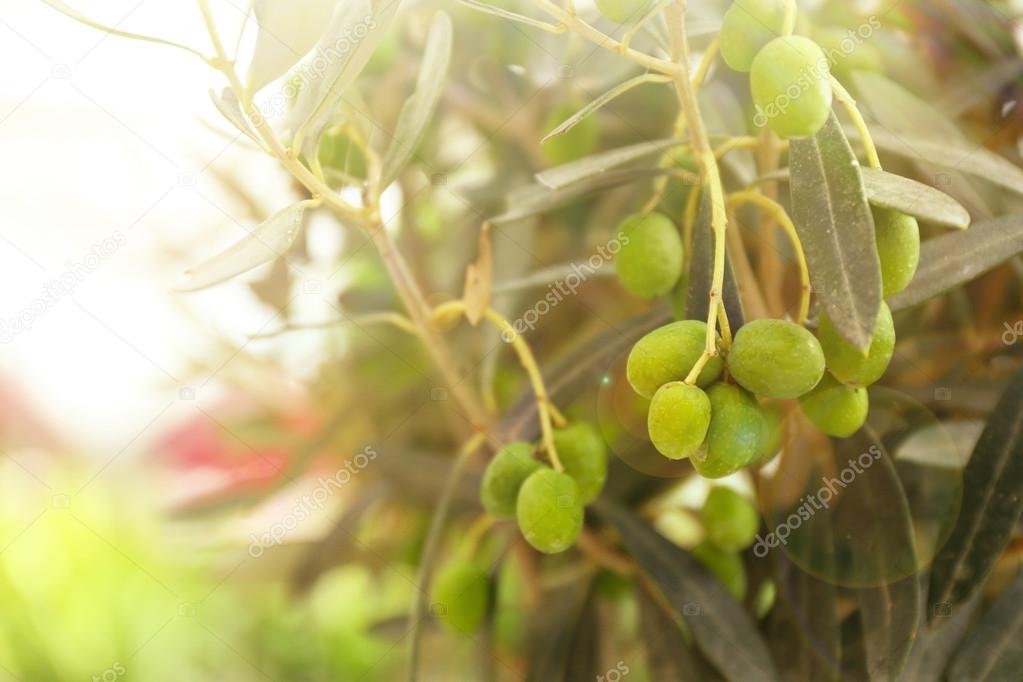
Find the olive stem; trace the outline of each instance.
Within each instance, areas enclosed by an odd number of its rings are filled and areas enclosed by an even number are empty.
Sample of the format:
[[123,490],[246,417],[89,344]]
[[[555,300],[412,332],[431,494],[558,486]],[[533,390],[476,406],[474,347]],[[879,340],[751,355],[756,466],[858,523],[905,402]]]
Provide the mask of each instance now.
[[794,33],[797,19],[798,8],[795,0],[792,0],[787,4],[782,26],[782,36],[789,36]]
[[624,33],[620,42],[619,51],[627,49],[638,33],[650,19],[657,15],[671,0],[660,0],[644,15],[637,21]]
[[757,192],[749,191],[732,193],[728,198],[728,207],[732,209],[746,203],[753,204],[769,213],[785,231],[791,242],[795,253],[800,275],[801,291],[800,305],[797,320],[797,324],[804,324],[808,316],[811,291],[808,266],[800,240],[792,219],[784,208],[776,201]]
[[273,338],[289,332],[323,329],[342,324],[349,323],[359,326],[385,324],[392,326],[416,337],[420,336],[419,329],[406,317],[396,312],[380,312],[317,323],[304,324],[294,323],[289,323],[274,331],[250,335],[251,339],[264,339]]
[[477,552],[480,544],[488,531],[495,525],[497,519],[489,514],[485,513],[476,519],[466,531],[462,547],[462,557],[467,560],[471,560]]
[[866,152],[868,162],[872,168],[878,169],[882,168],[878,152],[868,127],[854,98],[835,76],[831,75],[830,81],[836,97],[844,106],[860,136]]

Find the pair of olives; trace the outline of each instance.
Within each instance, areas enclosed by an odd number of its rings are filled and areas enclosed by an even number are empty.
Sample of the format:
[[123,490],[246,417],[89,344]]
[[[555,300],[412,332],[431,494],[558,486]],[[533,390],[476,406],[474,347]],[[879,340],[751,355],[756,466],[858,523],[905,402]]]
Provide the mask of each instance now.
[[519,442],[510,444],[497,453],[485,469],[480,493],[483,506],[492,515],[499,518],[516,518],[521,533],[528,543],[540,552],[551,554],[561,552],[572,546],[582,529],[585,505],[595,499],[602,489],[607,478],[607,459],[604,440],[596,428],[586,422],[576,422],[554,432],[554,444],[564,471],[560,473],[533,458],[534,447],[530,443]]

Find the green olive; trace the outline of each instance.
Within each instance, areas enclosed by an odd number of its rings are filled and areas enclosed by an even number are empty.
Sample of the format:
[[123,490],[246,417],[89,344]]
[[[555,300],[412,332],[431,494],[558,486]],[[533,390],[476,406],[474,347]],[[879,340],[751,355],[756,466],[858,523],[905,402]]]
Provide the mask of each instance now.
[[562,429],[554,431],[554,444],[565,472],[575,480],[579,487],[579,493],[584,504],[594,500],[602,489],[607,478],[607,459],[605,442],[602,436],[594,426],[585,422],[575,422]]
[[761,405],[765,426],[765,434],[763,440],[763,447],[760,455],[753,465],[764,465],[774,458],[780,451],[784,445],[785,431],[784,421],[785,413],[779,405],[772,403],[766,403]]
[[841,382],[854,386],[869,386],[882,377],[893,356],[896,338],[892,315],[888,305],[883,302],[875,326],[870,346],[865,354],[847,341],[840,335],[826,314],[821,314],[818,333],[829,371]]
[[640,19],[648,12],[651,7],[651,0],[596,0],[597,7],[604,16],[617,23],[622,24],[634,22]]
[[753,396],[737,386],[720,383],[709,388],[707,393],[711,406],[711,419],[704,448],[690,456],[698,474],[706,478],[720,478],[734,473],[757,459],[763,454],[764,442],[767,427],[759,404]]
[[742,600],[746,592],[746,573],[741,557],[736,554],[725,552],[706,542],[700,544],[692,550],[693,556],[723,583],[730,593],[738,600]]
[[[544,143],[541,148],[543,153],[549,162],[554,165],[561,165],[590,154],[596,149],[599,136],[599,124],[595,115],[590,115],[580,120],[567,132],[551,139]],[[544,123],[544,131],[554,130],[566,120],[576,113],[576,108],[569,105],[562,105],[553,110]]]
[[[705,322],[696,320],[685,320],[666,325],[647,334],[636,343],[630,353],[627,363],[627,378],[633,389],[643,397],[652,398],[660,387],[670,382],[685,380],[705,350],[707,327]],[[720,357],[712,357],[701,371],[697,382],[698,386],[706,386],[717,380],[723,370],[723,363]]]
[[753,502],[748,498],[727,487],[715,486],[709,492],[702,509],[702,518],[707,539],[716,547],[727,552],[736,552],[744,549],[752,544],[760,525],[760,516]]
[[488,464],[484,473],[481,486],[481,501],[485,509],[495,517],[508,518],[515,516],[517,495],[524,481],[535,471],[544,465],[532,457],[534,447],[522,441],[508,445],[498,452]]
[[572,546],[580,533],[583,525],[584,511],[578,485],[570,475],[545,468],[541,468],[529,476],[519,491],[516,508],[517,523],[523,536],[531,546],[543,553],[552,554],[561,552]]
[[862,387],[857,388],[842,383],[827,373],[818,386],[813,390],[799,399],[800,405],[807,418],[825,434],[836,437],[849,437],[861,428],[868,414],[869,401],[866,389]]
[[808,330],[792,322],[770,319],[762,319],[747,323],[736,334],[727,359],[728,367],[732,375],[741,386],[760,396],[771,398],[795,398],[809,391],[820,381],[825,369],[825,358],[820,343]]
[[437,620],[449,630],[463,634],[472,634],[478,630],[485,616],[489,599],[489,581],[487,575],[479,566],[471,562],[458,561],[449,564],[440,570],[434,580],[431,592],[432,610]]
[[758,123],[767,125],[780,136],[787,138],[813,136],[822,128],[830,116],[833,96],[828,61],[822,50],[810,39],[799,36],[788,36],[774,39],[758,53],[752,64],[750,78],[753,99],[758,111]]
[[782,35],[787,12],[795,9],[795,0],[738,0],[731,5],[725,14],[720,34],[720,50],[725,61],[734,71],[749,72],[756,54],[772,40]]
[[699,451],[706,437],[711,418],[711,403],[706,393],[700,388],[680,382],[672,382],[661,387],[653,397],[648,414],[648,429],[651,440],[658,451],[668,458],[677,460],[693,455]]
[[680,279],[683,267],[683,246],[681,237],[675,224],[661,213],[634,214],[626,219],[618,227],[621,247],[614,259],[619,280],[628,291],[640,297],[653,298],[668,293]]
[[915,274],[920,259],[920,241],[918,221],[913,217],[891,209],[873,208],[877,248],[880,261],[883,284],[883,297],[888,298],[906,288]]
[[826,27],[813,30],[814,37],[828,58],[832,66],[832,71],[841,79],[847,79],[854,71],[870,71],[879,73],[884,71],[883,59],[878,48],[857,35],[856,31],[832,27]]

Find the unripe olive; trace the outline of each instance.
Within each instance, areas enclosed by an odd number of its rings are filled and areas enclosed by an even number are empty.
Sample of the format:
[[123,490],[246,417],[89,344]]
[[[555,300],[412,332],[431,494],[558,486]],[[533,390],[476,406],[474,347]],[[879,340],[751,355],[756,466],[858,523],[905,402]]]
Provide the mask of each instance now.
[[602,436],[594,426],[585,422],[574,422],[563,429],[555,430],[553,438],[556,450],[565,472],[574,479],[579,487],[579,492],[583,505],[595,499],[602,489],[606,480],[607,472],[607,460],[605,442]]
[[760,524],[760,518],[757,509],[751,500],[727,487],[715,486],[710,491],[702,509],[702,517],[707,539],[716,547],[727,552],[737,552],[752,544]]
[[765,434],[761,454],[753,464],[758,465],[766,464],[778,454],[784,443],[785,432],[784,427],[784,412],[781,407],[776,404],[761,404],[762,413],[765,421]]
[[635,22],[642,18],[649,10],[651,6],[650,0],[596,0],[597,6],[603,15],[614,22],[621,24]]
[[723,583],[730,593],[738,600],[742,600],[746,592],[746,577],[745,568],[739,555],[725,552],[706,542],[700,544],[692,550],[693,556]]
[[[630,353],[627,363],[627,377],[633,389],[643,397],[652,398],[660,387],[670,382],[684,381],[705,350],[707,326],[705,322],[696,320],[684,320],[666,325],[647,334],[636,343]],[[724,365],[720,357],[712,357],[701,371],[697,381],[698,386],[706,386],[718,379]]]
[[498,452],[488,464],[484,473],[481,486],[481,501],[485,509],[495,517],[508,518],[515,516],[517,496],[522,485],[529,476],[543,465],[532,456],[533,448],[530,444],[522,442],[510,444]]
[[440,570],[434,580],[431,592],[432,610],[438,621],[451,631],[463,634],[471,634],[478,630],[486,614],[489,597],[488,577],[480,567],[472,562],[457,561],[449,564]]
[[813,31],[814,37],[828,58],[832,66],[832,71],[841,78],[850,76],[853,71],[870,71],[879,73],[884,71],[883,59],[880,52],[875,45],[865,41],[856,31],[832,27],[818,28]]
[[720,478],[736,472],[762,455],[766,426],[759,404],[753,396],[737,386],[720,383],[709,388],[707,393],[711,406],[711,417],[705,447],[691,456],[694,467],[699,474],[707,478]]
[[732,69],[742,72],[748,72],[757,53],[772,40],[782,35],[786,14],[790,7],[794,8],[795,0],[738,0],[731,5],[725,14],[720,34],[720,50],[725,61]]
[[680,278],[683,267],[683,243],[677,227],[667,217],[659,213],[633,214],[619,225],[619,232],[622,236],[620,250],[615,257],[618,279],[628,291],[640,297],[652,298],[668,293]]
[[920,241],[918,221],[913,217],[894,210],[874,207],[873,212],[877,245],[883,283],[883,297],[887,298],[905,289],[915,274],[920,259]]
[[682,459],[698,452],[706,437],[711,418],[711,403],[706,393],[700,388],[680,382],[672,382],[661,387],[653,397],[648,414],[648,429],[651,440],[658,451],[670,459]]
[[551,554],[561,552],[572,546],[582,529],[584,513],[578,485],[570,475],[547,468],[541,468],[529,476],[519,491],[516,508],[517,523],[522,534],[529,544],[540,552]]
[[893,355],[896,338],[892,315],[888,305],[883,302],[874,329],[871,343],[866,355],[843,338],[838,332],[826,314],[821,313],[818,334],[827,362],[828,369],[839,381],[854,386],[869,386],[881,378],[888,366]]
[[[598,120],[594,115],[590,115],[577,122],[568,132],[550,139],[541,146],[543,153],[550,163],[554,165],[561,165],[590,154],[595,150],[599,135],[599,127]],[[545,121],[544,130],[552,131],[577,112],[571,105],[563,105],[554,109]]]
[[862,387],[857,388],[841,383],[829,374],[827,374],[813,391],[799,398],[801,408],[810,421],[825,434],[836,437],[848,437],[858,431],[865,421],[868,413],[869,403],[866,389]]
[[830,116],[833,95],[827,59],[821,49],[810,39],[799,36],[788,36],[774,39],[759,52],[753,62],[750,75],[751,87],[759,124],[766,124],[779,135],[786,138],[814,136],[823,126]]
[[771,398],[795,398],[809,391],[820,381],[825,369],[825,358],[820,343],[808,330],[792,322],[772,319],[762,319],[747,323],[736,334],[727,359],[728,367],[732,375],[741,386],[760,396]]

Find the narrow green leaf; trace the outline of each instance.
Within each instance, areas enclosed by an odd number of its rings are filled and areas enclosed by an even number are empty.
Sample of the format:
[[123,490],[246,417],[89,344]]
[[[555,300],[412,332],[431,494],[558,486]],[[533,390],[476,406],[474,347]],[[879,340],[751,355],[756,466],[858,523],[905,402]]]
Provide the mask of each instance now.
[[624,545],[657,586],[676,613],[687,625],[701,651],[729,679],[750,682],[777,680],[778,676],[765,644],[748,613],[737,603],[724,586],[692,556],[662,536],[646,522],[624,507],[599,501],[595,508],[618,532]]
[[863,168],[861,170],[869,202],[873,205],[895,210],[938,225],[959,229],[965,229],[969,227],[971,220],[969,213],[959,202],[945,193],[917,181],[877,169]]
[[175,289],[183,292],[200,290],[221,283],[284,255],[298,235],[302,226],[305,209],[317,202],[308,200],[295,203],[274,214],[244,238],[208,260],[185,273],[184,281]]
[[541,139],[542,144],[553,138],[564,134],[571,130],[576,124],[599,109],[612,100],[637,86],[647,83],[664,83],[669,81],[668,77],[655,74],[642,74],[619,84],[595,98]]
[[[709,294],[713,282],[714,240],[710,220],[709,195],[704,191],[700,197],[701,202],[693,228],[692,251],[686,299],[686,318],[706,320],[709,312]],[[745,314],[730,258],[726,255],[723,295],[726,311],[732,331],[736,332],[744,324]]]
[[393,138],[383,160],[382,181],[381,186],[386,187],[394,180],[409,160],[423,138],[443,90],[444,82],[450,61],[452,44],[452,22],[446,13],[438,12],[431,25],[421,64],[415,92],[402,107]]
[[952,608],[970,598],[983,584],[998,557],[1008,544],[1023,509],[1023,371],[1012,380],[989,419],[965,469],[961,510],[951,534],[933,562],[929,599],[932,604],[947,604]]
[[259,29],[247,77],[247,85],[250,92],[255,93],[284,74],[314,47],[329,24],[337,3],[333,0],[258,0],[253,7]]
[[647,660],[651,682],[677,682],[681,680],[699,680],[703,682],[712,682],[722,679],[685,637],[679,623],[667,615],[662,608],[647,592],[643,587],[637,587],[637,600],[639,608],[641,637],[647,653]]
[[544,30],[553,33],[563,33],[566,29],[558,26],[507,10],[503,8],[481,2],[477,0],[457,0],[467,6],[478,11],[489,14]]
[[660,139],[618,148],[584,157],[536,174],[536,180],[541,184],[551,189],[560,189],[601,174],[635,160],[656,154],[679,144],[675,139]]
[[1010,586],[1003,592],[990,610],[972,631],[956,655],[948,671],[948,682],[1000,682],[1005,680],[1018,679],[1023,668],[1023,608],[1023,572],[1020,572]]
[[975,223],[969,230],[949,234],[924,242],[921,248],[920,264],[913,280],[907,288],[889,300],[889,304],[893,311],[910,307],[972,280],[1002,263],[1023,252],[1023,215],[1018,214]]
[[[975,598],[958,606],[954,611],[942,615],[943,622],[928,630],[922,632],[915,643],[902,678],[906,682],[941,682],[947,679],[945,675],[949,662],[963,640],[973,620],[973,615],[979,600]],[[921,622],[926,620],[926,603],[921,603]],[[922,578],[926,581],[926,575]]]
[[815,137],[794,139],[790,146],[791,188],[794,221],[809,265],[811,283],[824,309],[840,334],[855,346],[864,349],[869,346],[881,302],[881,277],[872,217],[858,161],[836,117],[832,114],[830,120]]
[[224,117],[230,123],[239,131],[247,136],[262,148],[265,146],[252,127],[243,112],[239,102],[231,89],[225,88],[219,95],[213,90],[209,90],[209,96],[213,104]]
[[612,188],[640,180],[652,178],[665,173],[665,169],[649,168],[637,168],[612,171],[585,179],[563,188],[554,190],[539,184],[531,185],[521,189],[509,198],[509,210],[488,220],[492,225],[516,221],[527,217],[544,213],[575,202],[585,195],[595,191]]
[[592,584],[591,579],[580,579],[567,584],[545,590],[542,599],[543,608],[532,612],[529,670],[526,676],[526,682],[558,682],[566,679],[566,673],[575,633],[588,602]]

